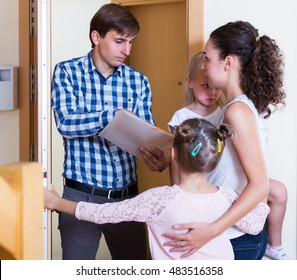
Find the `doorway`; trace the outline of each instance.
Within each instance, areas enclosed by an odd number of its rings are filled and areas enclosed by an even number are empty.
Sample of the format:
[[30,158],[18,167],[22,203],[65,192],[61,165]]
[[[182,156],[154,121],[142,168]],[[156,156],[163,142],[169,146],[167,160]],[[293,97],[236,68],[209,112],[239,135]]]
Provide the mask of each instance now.
[[[175,111],[183,106],[184,100],[185,85],[184,84],[187,58],[186,27],[186,1],[163,4],[138,5],[130,6],[129,9],[139,22],[140,26],[140,32],[134,42],[131,54],[127,63],[134,68],[145,74],[149,79],[151,85],[153,102],[152,105],[152,110],[156,125],[167,131],[167,124]],[[155,186],[166,185],[170,185],[169,168],[160,173],[156,172],[150,172],[142,160],[138,160],[137,165],[137,169],[140,192]]]

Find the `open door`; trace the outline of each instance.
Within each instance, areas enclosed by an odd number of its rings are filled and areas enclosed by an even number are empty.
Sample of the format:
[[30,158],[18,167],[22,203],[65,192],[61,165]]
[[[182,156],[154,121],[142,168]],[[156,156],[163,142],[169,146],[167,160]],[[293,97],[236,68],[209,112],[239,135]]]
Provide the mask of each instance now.
[[[140,25],[140,32],[134,42],[132,48],[131,55],[126,63],[145,74],[149,78],[152,90],[153,101],[152,106],[152,111],[157,125],[167,131],[167,124],[176,110],[181,108],[184,104],[185,98],[185,76],[188,57],[191,57],[193,53],[201,51],[203,44],[203,0],[168,0],[163,1],[149,0],[146,1],[128,0],[126,1],[111,1],[127,7],[137,19]],[[151,187],[170,184],[169,173],[168,168],[160,173],[149,171],[141,159],[137,161],[138,167],[137,169],[140,191],[143,191]]]

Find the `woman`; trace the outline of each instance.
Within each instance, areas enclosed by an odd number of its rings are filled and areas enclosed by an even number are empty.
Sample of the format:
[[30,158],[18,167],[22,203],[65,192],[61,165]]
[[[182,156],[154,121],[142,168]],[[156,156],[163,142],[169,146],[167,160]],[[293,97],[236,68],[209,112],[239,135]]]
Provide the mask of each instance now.
[[229,23],[218,28],[212,32],[209,39],[206,43],[204,49],[206,59],[202,68],[206,73],[210,87],[223,89],[228,104],[224,108],[219,123],[223,121],[231,126],[236,135],[233,141],[226,144],[226,148],[221,160],[215,170],[209,174],[209,179],[212,184],[233,188],[240,197],[225,214],[213,223],[194,223],[179,225],[175,225],[175,229],[189,230],[187,234],[174,235],[165,233],[164,236],[170,239],[164,246],[172,246],[171,251],[185,252],[182,257],[188,257],[209,241],[228,228],[231,241],[235,255],[235,259],[261,259],[264,254],[267,242],[267,236],[265,230],[256,235],[250,235],[239,231],[232,227],[233,225],[261,201],[266,201],[269,190],[269,181],[266,169],[265,158],[266,131],[262,117],[267,118],[271,113],[271,105],[284,104],[285,95],[282,87],[283,65],[282,55],[274,40],[266,36],[259,36],[258,31],[248,22],[238,21]]

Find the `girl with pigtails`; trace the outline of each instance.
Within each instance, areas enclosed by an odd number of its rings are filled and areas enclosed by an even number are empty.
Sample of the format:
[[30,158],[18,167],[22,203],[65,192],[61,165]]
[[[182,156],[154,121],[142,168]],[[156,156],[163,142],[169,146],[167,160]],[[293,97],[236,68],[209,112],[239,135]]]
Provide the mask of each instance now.
[[[161,234],[165,232],[178,233],[172,228],[172,224],[190,222],[194,219],[204,223],[212,223],[221,217],[237,199],[237,195],[232,189],[210,184],[207,180],[205,174],[213,170],[217,165],[224,151],[226,140],[233,136],[232,131],[228,125],[222,124],[218,128],[206,120],[194,118],[185,121],[175,128],[175,134],[173,148],[173,156],[179,166],[179,183],[172,186],[163,186],[150,189],[132,198],[119,202],[100,204],[70,201],[60,197],[54,189],[45,190],[45,207],[51,210],[55,210],[76,216],[78,219],[98,224],[109,223],[116,223],[128,221],[146,222],[148,228],[150,251],[153,259],[180,259],[182,254],[178,252],[173,252],[162,245],[167,239]],[[187,259],[220,259],[225,260],[234,259],[233,249],[226,231],[220,233],[203,247],[190,255]],[[259,203],[255,208],[235,224],[239,229],[250,234],[256,234],[262,231],[269,209],[266,203]],[[179,246],[184,246],[181,241]]]

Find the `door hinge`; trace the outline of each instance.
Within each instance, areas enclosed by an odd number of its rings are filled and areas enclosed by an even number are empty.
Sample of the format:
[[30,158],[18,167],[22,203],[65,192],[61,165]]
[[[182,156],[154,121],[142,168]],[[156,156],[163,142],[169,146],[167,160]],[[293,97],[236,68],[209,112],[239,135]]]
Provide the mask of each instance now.
[[30,162],[34,162],[37,161],[36,156],[37,152],[36,154],[36,145],[32,144],[30,144]]
[[33,104],[35,100],[36,82],[36,73],[35,66],[34,64],[30,64],[30,104]]
[[35,27],[36,23],[35,18],[35,9],[36,7],[35,0],[30,0],[29,15],[30,19],[29,20],[29,29],[30,37],[33,37],[35,34]]

